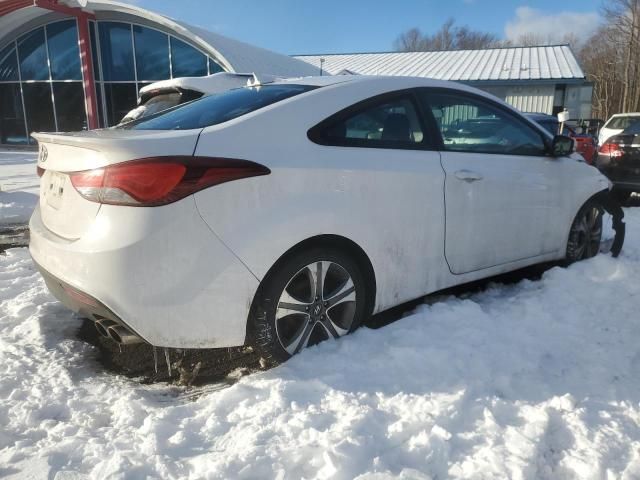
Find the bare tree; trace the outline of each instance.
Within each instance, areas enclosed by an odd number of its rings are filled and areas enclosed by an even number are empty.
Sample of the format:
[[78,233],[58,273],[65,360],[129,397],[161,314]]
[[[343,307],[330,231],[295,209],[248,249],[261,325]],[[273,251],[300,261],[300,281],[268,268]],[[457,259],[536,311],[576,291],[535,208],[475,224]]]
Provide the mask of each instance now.
[[399,51],[422,51],[422,40],[423,36],[421,32],[418,28],[412,28],[398,36],[394,43],[394,48]]
[[478,49],[494,47],[503,45],[502,43],[494,34],[490,33],[471,30],[468,26],[463,26],[455,28],[455,44],[458,49]]
[[640,0],[610,0],[603,2],[602,10],[604,23],[579,52],[579,57],[588,79],[594,83],[593,109],[594,114],[606,119],[615,113],[634,111],[640,111]]
[[620,71],[622,64],[616,45],[607,40],[611,34],[608,26],[602,25],[582,49],[578,51],[578,56],[589,81],[593,82],[594,86],[592,104],[592,112],[594,116],[606,119],[614,113],[622,111],[622,85]]
[[621,109],[625,112],[638,109],[640,105],[640,52],[640,0],[610,0],[604,4],[603,12],[609,26],[609,41],[618,47],[618,51],[622,53],[622,100]]
[[541,46],[563,44],[567,44],[576,49],[579,49],[585,44],[575,33],[571,32],[560,34],[562,35],[554,34],[545,36],[541,34],[532,32],[528,32],[519,36],[512,45],[525,47],[536,46]]
[[545,45],[556,43],[568,43],[573,47],[586,74],[588,80],[594,83],[593,106],[593,115],[608,119],[614,113],[640,111],[640,0],[602,0],[602,26],[586,41],[580,41],[575,35],[551,36],[544,36],[534,33],[527,34],[513,42],[500,40],[494,34],[473,30],[466,26],[456,26],[454,19],[449,19],[434,33],[426,34],[415,28],[409,30],[400,35],[394,44],[395,48],[400,51],[418,51],[476,49],[503,46],[522,46]]
[[467,26],[455,26],[455,19],[448,19],[434,34],[424,34],[417,28],[413,28],[401,34],[394,43],[395,49],[399,51],[431,51],[476,49],[500,46],[502,43],[494,34],[490,33],[473,30]]

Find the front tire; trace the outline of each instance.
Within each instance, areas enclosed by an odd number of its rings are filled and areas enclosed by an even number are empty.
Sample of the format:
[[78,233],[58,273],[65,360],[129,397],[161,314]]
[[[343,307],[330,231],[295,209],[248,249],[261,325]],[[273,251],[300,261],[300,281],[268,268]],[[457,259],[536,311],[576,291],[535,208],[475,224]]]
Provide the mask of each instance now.
[[580,210],[576,216],[572,224],[567,245],[566,258],[566,264],[570,264],[585,259],[591,258],[598,254],[602,237],[603,225],[603,217],[604,209],[600,203],[594,200],[589,200]]
[[285,361],[305,348],[330,338],[338,338],[354,331],[361,324],[366,312],[367,298],[366,283],[361,269],[353,258],[336,249],[324,248],[314,248],[295,253],[281,261],[264,279],[254,298],[248,324],[249,343],[254,347],[270,367]]

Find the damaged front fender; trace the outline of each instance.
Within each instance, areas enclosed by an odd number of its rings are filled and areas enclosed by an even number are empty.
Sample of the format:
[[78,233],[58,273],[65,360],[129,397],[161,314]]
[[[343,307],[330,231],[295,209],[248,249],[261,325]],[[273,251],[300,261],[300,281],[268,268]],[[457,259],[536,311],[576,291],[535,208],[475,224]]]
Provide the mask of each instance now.
[[606,190],[597,194],[594,199],[600,203],[606,212],[612,216],[612,227],[615,232],[615,236],[610,251],[613,258],[618,257],[622,249],[625,237],[626,230],[626,226],[623,220],[624,218],[624,212],[619,202],[615,197],[610,190]]

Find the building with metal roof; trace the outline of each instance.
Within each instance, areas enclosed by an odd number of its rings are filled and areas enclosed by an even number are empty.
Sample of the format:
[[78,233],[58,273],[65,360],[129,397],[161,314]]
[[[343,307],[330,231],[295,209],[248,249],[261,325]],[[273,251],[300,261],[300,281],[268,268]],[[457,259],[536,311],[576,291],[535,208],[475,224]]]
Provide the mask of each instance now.
[[139,89],[154,81],[187,76],[203,76],[221,71],[266,74],[288,77],[314,75],[317,69],[304,62],[165,17],[134,5],[105,0],[0,0],[0,144],[28,144],[30,131],[66,131],[109,126],[117,123],[136,103]]
[[446,51],[366,53],[311,55],[300,55],[295,57],[316,67],[316,74],[338,74],[342,73],[368,75],[415,76],[462,82],[490,92],[523,111],[554,114],[566,108],[572,117],[589,118],[591,111],[592,88],[568,44],[551,46],[495,48],[490,49]]

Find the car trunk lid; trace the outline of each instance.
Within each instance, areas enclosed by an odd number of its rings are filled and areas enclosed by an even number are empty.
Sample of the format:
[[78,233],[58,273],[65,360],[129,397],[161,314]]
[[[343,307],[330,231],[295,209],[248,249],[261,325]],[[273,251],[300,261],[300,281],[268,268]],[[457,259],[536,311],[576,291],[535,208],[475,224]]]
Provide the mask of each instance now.
[[40,212],[43,224],[52,232],[58,236],[68,240],[76,240],[84,234],[100,210],[101,204],[84,199],[73,186],[70,177],[70,173],[101,168],[110,165],[140,158],[171,155],[192,155],[195,148],[200,130],[178,131],[96,130],[96,131],[62,134],[39,133],[32,135],[39,141],[40,149],[38,163],[39,172],[42,174],[40,188]]

